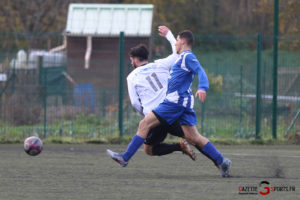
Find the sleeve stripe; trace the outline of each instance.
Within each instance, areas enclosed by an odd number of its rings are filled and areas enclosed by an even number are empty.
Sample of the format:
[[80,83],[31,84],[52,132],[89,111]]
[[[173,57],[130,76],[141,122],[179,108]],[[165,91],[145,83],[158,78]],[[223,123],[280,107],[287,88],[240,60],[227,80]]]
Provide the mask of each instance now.
[[187,55],[191,54],[192,53],[187,53],[183,55],[182,63],[181,64],[181,68],[186,71],[189,72],[191,71],[186,67],[185,60]]

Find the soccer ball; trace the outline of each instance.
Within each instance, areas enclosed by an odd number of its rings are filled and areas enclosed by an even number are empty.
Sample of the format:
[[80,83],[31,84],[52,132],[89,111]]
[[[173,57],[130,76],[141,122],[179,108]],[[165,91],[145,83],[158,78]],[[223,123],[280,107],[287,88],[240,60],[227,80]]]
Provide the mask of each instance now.
[[24,142],[24,150],[27,154],[31,156],[35,156],[41,153],[42,149],[43,149],[43,145],[42,141],[38,137],[32,136],[27,138],[26,138]]

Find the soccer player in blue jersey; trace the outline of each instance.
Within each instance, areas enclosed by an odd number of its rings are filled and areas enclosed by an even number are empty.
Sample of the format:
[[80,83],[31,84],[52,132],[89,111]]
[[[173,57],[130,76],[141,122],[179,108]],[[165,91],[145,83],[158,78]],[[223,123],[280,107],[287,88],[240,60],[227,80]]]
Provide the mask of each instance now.
[[191,89],[192,83],[195,75],[198,75],[198,89],[194,97],[201,99],[199,100],[203,102],[206,97],[206,92],[209,88],[209,84],[207,76],[192,50],[194,39],[193,35],[191,31],[186,30],[178,33],[176,44],[176,50],[180,57],[175,62],[171,69],[168,85],[167,94],[165,100],[157,107],[153,111],[146,115],[144,119],[140,121],[137,133],[134,136],[126,151],[121,154],[108,150],[109,155],[123,167],[127,166],[128,162],[138,149],[144,142],[150,129],[162,124],[171,124],[179,119],[186,139],[190,144],[195,145],[196,148],[214,162],[216,166],[220,169],[222,178],[229,176],[229,170],[231,161],[223,156],[206,137],[202,136],[198,131],[196,127],[197,122],[195,113],[193,109],[194,99]]
[[[140,44],[130,49],[129,53],[132,66],[134,69],[127,77],[127,87],[131,103],[136,110],[143,116],[145,116],[160,104],[166,97],[168,78],[170,74],[170,69],[178,57],[175,46],[176,40],[171,31],[166,26],[158,26],[159,35],[166,38],[170,42],[172,49],[172,53],[167,57],[148,63],[148,57],[149,53],[146,46],[142,44]],[[155,156],[160,156],[169,154],[176,151],[181,151],[195,161],[195,154],[189,146],[187,141],[184,138],[184,134],[179,119],[170,125],[166,124],[161,124],[150,130],[144,143],[144,150],[148,155]],[[167,136],[168,132],[169,134],[183,138],[182,140],[177,143],[168,144],[163,142]]]

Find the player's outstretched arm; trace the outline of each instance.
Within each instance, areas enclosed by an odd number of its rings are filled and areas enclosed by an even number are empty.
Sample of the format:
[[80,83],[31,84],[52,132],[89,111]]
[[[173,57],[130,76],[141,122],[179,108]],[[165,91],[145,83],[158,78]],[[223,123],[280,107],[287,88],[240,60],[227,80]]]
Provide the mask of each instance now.
[[165,37],[166,37],[167,34],[169,30],[169,28],[165,26],[159,26],[158,28],[159,34],[160,36]]
[[175,44],[176,44],[176,40],[170,29],[166,26],[159,26],[158,28],[159,34],[161,37],[165,37],[170,43],[172,48],[172,52],[173,54],[177,54]]
[[177,54],[175,44],[176,44],[176,40],[172,33],[169,29],[168,27],[164,26],[160,26],[158,27],[159,33],[159,35],[166,38],[170,43],[172,48],[172,54],[165,58],[161,59],[155,61],[155,63],[159,64],[160,66],[169,70],[174,63],[178,57],[179,55]]

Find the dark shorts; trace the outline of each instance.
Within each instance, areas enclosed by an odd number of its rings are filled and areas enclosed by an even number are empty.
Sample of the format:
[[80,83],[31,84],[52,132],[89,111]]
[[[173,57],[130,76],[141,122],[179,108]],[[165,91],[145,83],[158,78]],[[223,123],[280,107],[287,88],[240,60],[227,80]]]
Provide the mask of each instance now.
[[184,135],[183,131],[180,124],[179,120],[175,121],[174,123],[170,125],[164,121],[165,120],[161,118],[155,113],[154,113],[157,117],[161,123],[160,124],[160,125],[150,130],[144,143],[152,146],[160,143],[163,142],[167,135],[169,133],[174,136],[181,137],[185,136]]

